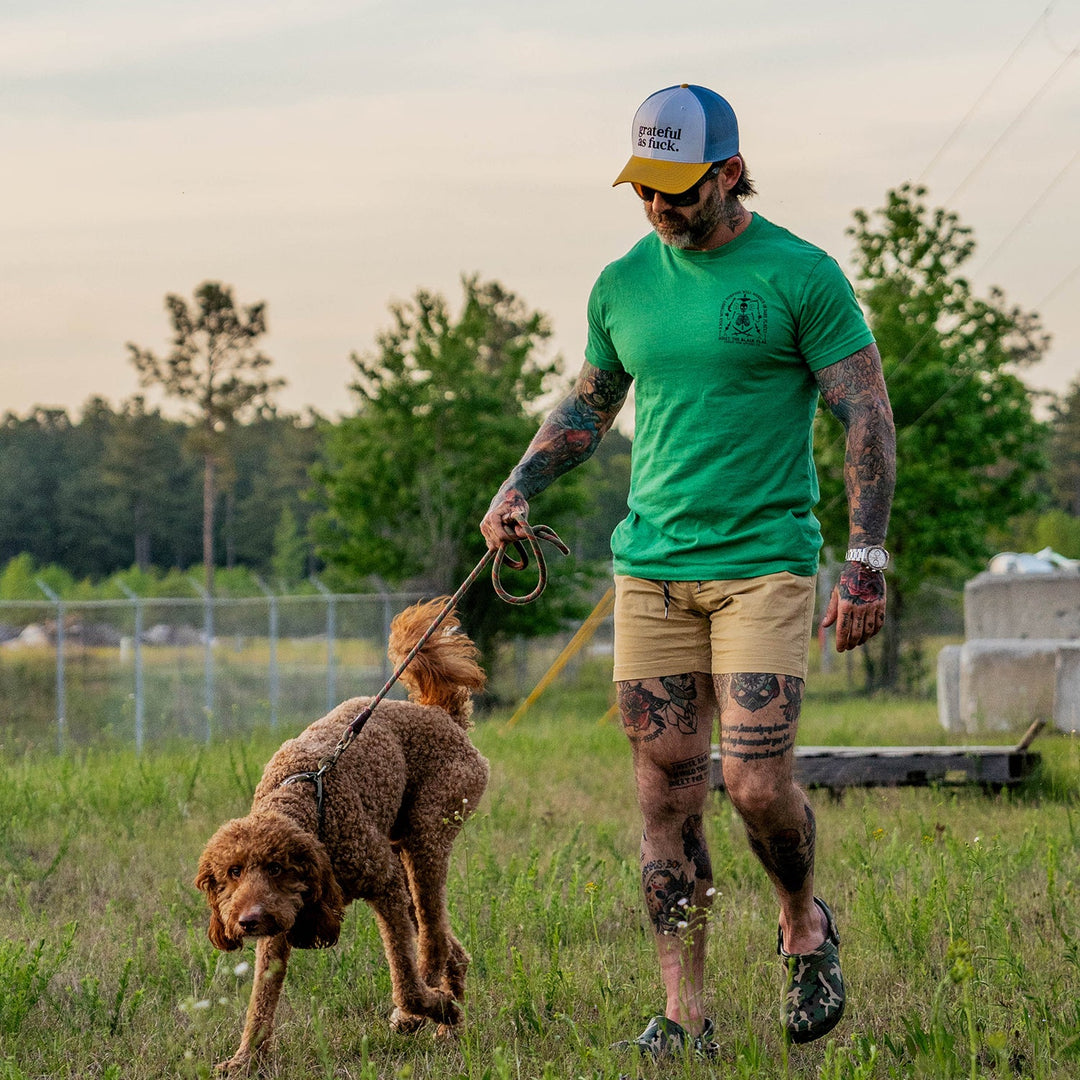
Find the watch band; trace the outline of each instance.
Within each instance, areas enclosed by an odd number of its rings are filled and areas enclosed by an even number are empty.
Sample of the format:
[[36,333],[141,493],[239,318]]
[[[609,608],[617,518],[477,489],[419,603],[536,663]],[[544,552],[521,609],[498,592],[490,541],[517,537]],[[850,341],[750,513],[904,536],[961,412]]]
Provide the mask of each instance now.
[[869,545],[871,546],[849,548],[846,553],[846,561],[855,562],[865,565],[869,568],[879,572],[884,571],[889,564],[890,556],[887,550],[879,545]]

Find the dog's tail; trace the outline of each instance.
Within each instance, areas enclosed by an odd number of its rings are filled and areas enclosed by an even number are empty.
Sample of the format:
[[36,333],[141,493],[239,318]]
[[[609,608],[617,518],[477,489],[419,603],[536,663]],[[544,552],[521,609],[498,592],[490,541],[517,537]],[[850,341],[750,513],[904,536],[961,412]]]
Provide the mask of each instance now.
[[[454,610],[445,619],[400,676],[408,687],[410,700],[423,704],[441,707],[463,726],[468,726],[472,708],[471,692],[482,690],[487,679],[479,664],[479,650],[462,630]],[[444,608],[449,598],[445,596],[411,606],[394,618],[391,624],[388,652],[391,662],[397,665],[407,656]]]

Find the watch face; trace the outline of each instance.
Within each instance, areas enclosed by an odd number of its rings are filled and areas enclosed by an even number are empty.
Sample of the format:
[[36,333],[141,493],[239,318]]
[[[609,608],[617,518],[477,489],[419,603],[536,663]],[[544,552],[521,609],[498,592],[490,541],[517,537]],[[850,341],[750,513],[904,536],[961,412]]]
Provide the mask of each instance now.
[[881,570],[887,566],[888,560],[888,555],[884,549],[875,547],[868,549],[866,559],[869,566],[874,569]]

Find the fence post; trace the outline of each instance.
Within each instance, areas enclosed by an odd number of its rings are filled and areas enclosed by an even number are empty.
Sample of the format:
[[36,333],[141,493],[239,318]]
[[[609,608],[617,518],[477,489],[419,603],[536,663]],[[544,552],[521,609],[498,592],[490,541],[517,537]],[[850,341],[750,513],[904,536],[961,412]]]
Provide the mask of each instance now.
[[270,724],[272,731],[277,728],[280,690],[277,650],[279,627],[278,599],[258,575],[253,575],[257,585],[267,598],[269,607],[269,678]]
[[65,611],[63,600],[42,579],[36,579],[36,583],[49,600],[56,605],[57,613],[56,661],[57,730],[58,753],[62,754],[64,750],[66,719],[65,649],[65,631],[64,627]]
[[213,598],[195,578],[189,578],[190,582],[204,602],[204,709],[206,720],[206,729],[205,740],[208,745],[211,741],[212,729],[212,718],[214,714],[214,661],[213,652],[214,618]]
[[336,599],[334,595],[314,574],[310,579],[325,599],[327,606],[327,694],[326,711],[330,712],[337,703],[336,686]]
[[132,602],[134,610],[134,652],[135,744],[137,756],[142,754],[144,738],[144,676],[142,659],[143,613],[142,599],[123,582],[118,582],[120,588]]

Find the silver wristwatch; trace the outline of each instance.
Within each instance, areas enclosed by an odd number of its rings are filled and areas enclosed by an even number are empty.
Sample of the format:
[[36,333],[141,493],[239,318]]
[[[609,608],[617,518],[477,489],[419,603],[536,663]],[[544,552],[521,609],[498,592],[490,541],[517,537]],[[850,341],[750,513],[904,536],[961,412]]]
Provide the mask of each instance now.
[[890,560],[889,552],[883,547],[879,546],[849,548],[846,553],[846,561],[862,563],[873,570],[880,572],[885,570],[889,564]]

